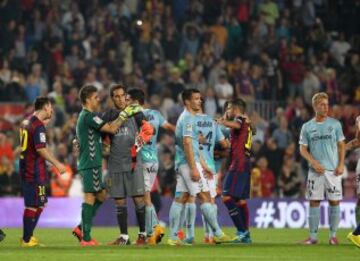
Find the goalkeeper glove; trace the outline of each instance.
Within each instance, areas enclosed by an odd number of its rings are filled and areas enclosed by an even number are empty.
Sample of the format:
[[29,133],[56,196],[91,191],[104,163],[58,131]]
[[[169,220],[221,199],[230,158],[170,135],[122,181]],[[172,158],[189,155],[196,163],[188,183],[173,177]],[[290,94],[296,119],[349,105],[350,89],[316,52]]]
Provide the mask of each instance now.
[[124,110],[120,112],[119,117],[122,121],[126,121],[127,119],[131,117],[137,113],[142,111],[142,107],[141,106],[136,104],[131,104],[133,105],[128,105]]

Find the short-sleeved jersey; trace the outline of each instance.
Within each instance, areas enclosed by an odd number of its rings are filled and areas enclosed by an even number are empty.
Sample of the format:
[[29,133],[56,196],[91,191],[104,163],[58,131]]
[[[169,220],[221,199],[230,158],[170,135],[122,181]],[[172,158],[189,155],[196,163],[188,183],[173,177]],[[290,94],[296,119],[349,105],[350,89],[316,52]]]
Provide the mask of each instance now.
[[80,144],[80,148],[78,164],[78,170],[81,170],[101,167],[102,163],[102,142],[100,129],[105,123],[95,112],[91,112],[85,109],[80,112],[78,119],[76,127],[76,134]]
[[[110,136],[111,143],[110,144],[110,152],[108,160],[108,168],[110,172],[129,172],[132,170],[133,160],[136,160],[136,164],[137,168],[141,166],[142,163],[141,158],[141,154],[139,153],[133,158],[131,151],[135,144],[135,139],[139,132],[141,127],[142,122],[145,118],[144,114],[140,112],[131,117],[125,122],[121,125],[116,134]],[[120,111],[115,109],[111,109],[101,113],[100,117],[106,122],[110,122],[114,120],[118,117]]]
[[207,166],[211,169],[214,174],[216,174],[215,162],[214,157],[214,152],[215,144],[222,140],[226,139],[223,134],[219,125],[208,115],[203,114],[195,115],[196,119],[196,124],[200,134],[202,134],[206,139],[206,143],[199,145],[200,152],[204,159]]
[[142,147],[141,152],[143,162],[154,162],[154,163],[158,162],[158,157],[157,148],[156,146],[159,129],[159,128],[165,124],[166,124],[166,121],[159,111],[150,109],[145,109],[143,112],[147,121],[152,125],[154,129],[154,133],[149,143],[146,144]]
[[21,148],[20,161],[19,163],[20,167],[20,174],[23,181],[28,182],[32,182],[36,183],[41,184],[48,182],[48,177],[46,169],[46,164],[45,160],[37,151],[37,149],[46,148],[46,131],[43,122],[39,120],[36,116],[32,115],[26,119],[21,123],[20,132],[20,144]]
[[300,135],[299,144],[307,146],[309,151],[313,158],[319,162],[326,170],[332,171],[336,169],[339,160],[338,155],[338,148],[337,143],[344,140],[345,138],[343,134],[341,123],[337,120],[328,116],[325,121],[321,122],[317,122],[313,119],[303,124]]
[[199,152],[199,144],[198,140],[199,134],[198,129],[196,123],[196,117],[185,109],[179,117],[176,125],[175,136],[176,149],[175,162],[175,167],[177,168],[182,165],[187,164],[187,160],[185,155],[183,143],[184,137],[192,137],[192,147],[193,149],[195,162],[200,162],[199,157],[200,153]]
[[238,117],[233,119],[241,124],[240,129],[231,129],[230,134],[230,141],[231,145],[230,154],[230,164],[229,171],[233,171],[241,173],[244,172],[250,172],[251,166],[250,157],[252,141],[252,132],[251,127],[244,117]]

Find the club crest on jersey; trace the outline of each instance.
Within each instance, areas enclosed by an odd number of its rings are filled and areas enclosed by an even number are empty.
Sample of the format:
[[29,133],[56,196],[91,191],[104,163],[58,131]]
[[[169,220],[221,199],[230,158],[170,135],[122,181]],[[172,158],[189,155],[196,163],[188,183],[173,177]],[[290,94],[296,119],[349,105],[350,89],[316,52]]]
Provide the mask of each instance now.
[[40,142],[42,143],[46,143],[46,134],[44,133],[40,133]]
[[191,132],[192,130],[192,125],[190,124],[186,124],[185,129],[187,130],[185,131]]
[[328,129],[329,132],[332,132],[333,131],[333,127],[331,126],[329,126]]

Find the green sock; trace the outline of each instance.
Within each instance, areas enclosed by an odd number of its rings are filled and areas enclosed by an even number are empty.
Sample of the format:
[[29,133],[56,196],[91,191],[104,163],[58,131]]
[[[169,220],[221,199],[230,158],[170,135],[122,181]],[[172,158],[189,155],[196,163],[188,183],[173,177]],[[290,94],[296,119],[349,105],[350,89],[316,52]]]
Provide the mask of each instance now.
[[360,206],[357,205],[355,209],[355,214],[357,227],[360,223]]
[[94,213],[93,209],[94,209],[93,205],[87,204],[88,203],[83,203],[82,206],[82,222],[83,240],[86,241],[90,241],[91,239],[91,234],[90,236],[91,231],[93,214]]
[[97,199],[96,199],[93,206],[93,218],[95,217],[98,209],[102,204],[103,202]]

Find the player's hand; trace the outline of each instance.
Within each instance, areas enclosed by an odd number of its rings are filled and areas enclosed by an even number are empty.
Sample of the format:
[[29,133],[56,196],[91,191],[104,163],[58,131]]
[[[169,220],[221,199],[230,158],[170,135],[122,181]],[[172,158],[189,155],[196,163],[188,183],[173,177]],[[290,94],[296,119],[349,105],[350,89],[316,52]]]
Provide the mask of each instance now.
[[214,178],[214,174],[211,170],[207,168],[203,168],[203,173],[206,178],[210,180]]
[[207,142],[207,140],[201,132],[198,137],[199,143],[200,144],[206,144]]
[[66,166],[64,164],[60,163],[55,167],[59,170],[59,171],[61,175],[65,173],[66,173],[67,169],[66,171]]
[[127,121],[127,119],[131,117],[137,113],[142,111],[142,107],[140,105],[136,104],[130,104],[132,105],[128,105],[124,110],[119,113],[119,117],[123,122]]
[[325,169],[318,161],[314,160],[315,161],[311,162],[311,164],[313,168],[316,172],[317,174],[321,175],[325,173]]
[[356,126],[358,131],[360,131],[360,114],[358,117],[357,115],[356,122]]
[[144,144],[145,144],[145,142],[142,137],[138,135],[135,139],[135,142],[136,152],[139,152]]
[[197,168],[195,167],[196,168],[192,169],[190,174],[192,181],[196,182],[200,180],[200,174]]
[[219,125],[223,125],[225,120],[223,117],[219,117],[221,118],[216,119],[216,121]]
[[334,174],[336,175],[334,176],[339,176],[343,174],[344,170],[344,164],[340,164],[340,166],[339,164],[335,170]]

